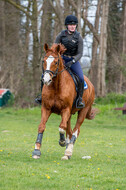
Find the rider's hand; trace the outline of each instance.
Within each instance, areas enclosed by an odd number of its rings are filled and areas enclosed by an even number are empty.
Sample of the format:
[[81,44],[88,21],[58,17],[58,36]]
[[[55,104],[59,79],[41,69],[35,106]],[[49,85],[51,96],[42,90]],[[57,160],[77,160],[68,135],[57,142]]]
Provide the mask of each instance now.
[[75,61],[74,59],[70,61],[65,64],[65,66],[66,66],[70,68],[72,65],[73,63],[74,65]]

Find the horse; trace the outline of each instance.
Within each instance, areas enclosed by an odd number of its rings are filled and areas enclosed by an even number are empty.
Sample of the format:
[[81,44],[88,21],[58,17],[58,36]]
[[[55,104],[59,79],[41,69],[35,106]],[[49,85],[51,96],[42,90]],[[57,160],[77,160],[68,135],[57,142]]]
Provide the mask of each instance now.
[[[60,138],[59,143],[62,147],[66,146],[66,148],[65,153],[61,160],[67,160],[71,158],[73,152],[73,148],[76,140],[78,137],[80,132],[80,128],[85,118],[92,120],[95,116],[95,114],[92,109],[92,105],[94,101],[95,96],[95,92],[93,84],[90,81],[85,75],[84,78],[88,86],[88,88],[84,91],[83,95],[83,99],[85,102],[85,107],[80,109],[76,107],[73,103],[76,98],[77,94],[74,81],[73,80],[71,76],[65,67],[64,63],[63,62],[62,56],[66,49],[65,48],[62,44],[56,44],[54,43],[51,47],[50,49],[48,45],[49,44],[44,44],[45,55],[43,59],[43,81],[44,85],[42,90],[42,94],[41,117],[41,121],[38,127],[38,133],[34,151],[33,150],[32,156],[35,160],[36,159],[40,158],[41,152],[40,150],[42,142],[43,134],[46,127],[46,123],[51,113],[60,114],[61,116],[61,122],[59,126],[59,130]],[[71,118],[72,114],[76,114],[74,113],[78,112],[78,116],[77,119],[76,124],[73,130],[72,131],[71,124]],[[65,137],[65,132],[66,134],[66,140]]]

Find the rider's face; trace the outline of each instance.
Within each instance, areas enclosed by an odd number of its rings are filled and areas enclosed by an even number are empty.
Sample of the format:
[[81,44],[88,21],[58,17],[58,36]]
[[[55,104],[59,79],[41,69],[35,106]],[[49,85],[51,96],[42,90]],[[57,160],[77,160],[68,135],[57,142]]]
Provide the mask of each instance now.
[[76,28],[76,25],[74,24],[70,25],[67,25],[69,31],[74,32],[75,32]]

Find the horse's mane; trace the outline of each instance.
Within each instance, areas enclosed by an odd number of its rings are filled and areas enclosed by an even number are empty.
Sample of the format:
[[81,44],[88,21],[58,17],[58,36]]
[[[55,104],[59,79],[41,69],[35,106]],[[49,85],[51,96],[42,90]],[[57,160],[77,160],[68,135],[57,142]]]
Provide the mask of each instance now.
[[51,47],[51,48],[48,49],[48,51],[51,51],[55,53],[60,53],[61,56],[66,50],[65,46],[60,43],[59,44],[53,43]]

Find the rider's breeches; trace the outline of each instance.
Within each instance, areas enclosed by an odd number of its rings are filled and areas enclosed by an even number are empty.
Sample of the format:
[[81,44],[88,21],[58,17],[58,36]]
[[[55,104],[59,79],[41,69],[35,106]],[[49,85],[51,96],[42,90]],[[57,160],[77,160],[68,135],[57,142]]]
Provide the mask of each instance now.
[[[78,60],[77,62],[76,62],[73,64],[72,65],[70,68],[72,71],[72,72],[76,73],[79,78],[81,83],[84,82],[84,78],[82,69],[80,64]],[[68,58],[70,57],[63,56],[63,59],[65,62],[66,63],[72,60],[74,58]]]

